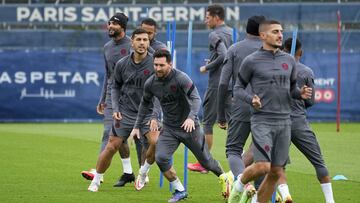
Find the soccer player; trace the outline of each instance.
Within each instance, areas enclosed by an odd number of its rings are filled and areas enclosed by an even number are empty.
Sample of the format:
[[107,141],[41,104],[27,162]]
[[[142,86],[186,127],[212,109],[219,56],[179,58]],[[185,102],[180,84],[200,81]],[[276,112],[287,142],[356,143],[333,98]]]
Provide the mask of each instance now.
[[[309,99],[312,94],[312,89],[306,86],[299,89],[296,84],[296,77],[295,60],[288,54],[279,49],[282,45],[283,36],[282,33],[283,29],[279,22],[272,20],[266,20],[261,23],[259,27],[259,32],[263,45],[261,49],[251,54],[245,58],[240,68],[237,81],[239,89],[237,92],[242,100],[252,105],[251,129],[254,146],[254,157],[255,163],[246,168],[243,174],[240,174],[233,187],[229,198],[230,202],[242,192],[242,196],[251,197],[255,192],[253,186],[247,183],[262,175],[266,175],[258,191],[258,202],[265,203],[270,199],[279,178],[279,174],[283,169],[288,159],[290,140],[291,127],[290,112],[290,98],[301,99]],[[250,82],[252,89],[252,93],[245,92],[245,89]]]
[[140,27],[148,32],[149,37],[150,41],[150,45],[155,51],[159,49],[167,49],[166,45],[163,43],[157,40],[156,41],[157,28],[157,24],[155,20],[151,18],[146,18],[141,21],[141,25]]
[[[221,71],[222,66],[226,53],[228,47],[233,43],[232,38],[233,32],[231,28],[226,25],[224,21],[225,15],[225,11],[224,7],[220,5],[214,4],[215,5],[210,5],[207,9],[205,22],[209,28],[214,30],[209,34],[209,42],[210,58],[208,63],[204,66],[200,67],[200,72],[205,73],[209,72],[209,76],[208,85],[204,96],[203,109],[203,125],[206,141],[209,147],[209,150],[211,150],[213,143],[213,125],[215,124],[217,117],[217,94]],[[203,173],[207,173],[207,170],[199,163],[193,163],[195,164],[188,163],[188,169],[194,171],[198,171]],[[231,98],[231,93],[227,91],[226,98],[226,113],[228,119],[230,114]]]
[[153,97],[157,97],[160,102],[164,116],[163,117],[163,127],[156,146],[156,151],[155,158],[158,166],[175,190],[172,197],[168,202],[176,202],[186,198],[188,195],[183,186],[170,162],[171,157],[181,143],[188,147],[203,166],[208,170],[212,171],[215,175],[220,176],[223,172],[219,162],[213,159],[209,151],[199,124],[198,116],[201,100],[197,90],[190,78],[184,73],[176,69],[172,68],[171,55],[169,51],[160,49],[154,53],[154,63],[155,75],[151,76],[145,83],[144,92],[135,126],[131,134],[134,136],[140,136],[140,130],[143,126],[143,121],[149,111],[149,107]]
[[[328,170],[321,153],[320,146],[313,131],[312,131],[306,118],[307,113],[306,109],[310,107],[314,104],[314,91],[310,99],[300,100],[291,99],[291,141],[304,155],[308,159],[315,169],[319,181],[326,201],[326,203],[334,203],[333,193]],[[314,75],[312,70],[308,67],[300,62],[301,57],[303,52],[301,46],[301,42],[296,39],[295,53],[294,57],[295,57],[297,73],[297,82],[298,86],[303,86],[305,85],[312,88],[314,87]],[[285,172],[280,177],[278,188],[284,202],[292,202],[288,187],[286,181]],[[284,44],[284,51],[290,54],[292,43],[292,38],[288,38]]]
[[[221,71],[221,74],[218,91],[218,119],[219,127],[225,129],[227,128],[227,123],[225,113],[226,95],[229,88],[229,81],[231,81],[231,89],[233,89],[240,66],[245,57],[257,50],[261,47],[262,43],[259,37],[258,29],[261,22],[265,20],[265,16],[253,16],[248,19],[246,29],[247,34],[245,39],[230,46],[226,54],[223,67]],[[231,116],[229,122],[228,134],[226,144],[226,155],[231,171],[236,178],[245,168],[242,158],[243,148],[250,132],[250,105],[243,101],[237,97],[233,97]],[[250,84],[246,89],[251,92]]]
[[[126,56],[130,53],[131,46],[131,42],[130,38],[126,35],[126,31],[128,19],[126,15],[122,13],[117,13],[109,19],[107,28],[109,37],[112,39],[104,45],[104,52],[105,66],[106,72],[104,78],[102,91],[99,102],[96,109],[99,114],[104,115],[104,128],[101,146],[100,153],[104,150],[107,143],[109,139],[109,135],[111,132],[111,128],[113,123],[112,112],[111,91],[114,68],[117,61]],[[119,152],[121,159],[123,167],[124,174],[120,177],[120,181],[115,186],[122,186],[129,182],[134,181],[135,177],[133,173],[129,153],[129,148],[126,142],[125,144],[120,147]],[[96,170],[92,169],[88,171],[82,171],[81,173],[83,177],[89,180],[93,180],[94,175]],[[103,178],[101,181],[103,182]]]
[[[111,95],[112,99],[114,123],[112,129],[112,133],[104,150],[100,155],[96,167],[96,172],[93,180],[88,188],[89,191],[93,192],[97,192],[100,185],[100,179],[110,165],[113,156],[123,143],[129,136],[134,125],[139,106],[143,92],[144,83],[154,72],[152,56],[148,54],[149,40],[148,33],[144,30],[139,28],[132,33],[131,42],[134,52],[118,61],[115,66],[114,79]],[[151,142],[151,138],[148,134],[149,130],[149,125],[146,123],[156,122],[156,118],[151,120],[151,114],[145,116],[143,121],[146,122],[141,129],[141,135],[144,135],[148,137],[150,146],[156,143]],[[156,124],[152,124],[153,129],[157,129]]]

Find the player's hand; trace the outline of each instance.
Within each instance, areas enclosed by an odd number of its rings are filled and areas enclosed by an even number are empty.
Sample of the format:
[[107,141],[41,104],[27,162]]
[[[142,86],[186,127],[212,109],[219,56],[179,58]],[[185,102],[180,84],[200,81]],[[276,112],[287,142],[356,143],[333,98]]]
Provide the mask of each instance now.
[[206,73],[207,71],[205,66],[201,66],[199,70],[200,70],[201,73]]
[[218,125],[220,129],[226,130],[227,128],[227,123],[225,122],[218,122]]
[[309,87],[305,85],[301,88],[300,93],[301,91],[301,97],[304,99],[310,99],[312,95],[312,88]]
[[117,120],[121,120],[122,118],[122,116],[120,112],[114,112],[113,114],[113,118]]
[[260,109],[262,107],[260,99],[257,95],[254,95],[252,101],[252,106],[256,109]]
[[105,104],[103,103],[99,103],[101,104],[97,105],[96,110],[98,114],[103,115],[104,114]]
[[130,134],[130,137],[135,137],[136,136],[139,140],[140,138],[140,130],[137,128],[133,128]]
[[188,118],[187,118],[181,126],[181,128],[182,128],[188,133],[193,131],[194,129],[195,131],[195,123],[192,119]]
[[158,131],[159,128],[158,123],[156,119],[151,119],[150,122],[150,131]]

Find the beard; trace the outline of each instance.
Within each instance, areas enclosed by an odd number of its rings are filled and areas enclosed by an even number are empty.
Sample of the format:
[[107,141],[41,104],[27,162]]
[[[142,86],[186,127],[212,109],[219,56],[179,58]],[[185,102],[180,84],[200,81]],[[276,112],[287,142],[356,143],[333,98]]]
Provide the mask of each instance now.
[[270,46],[276,49],[278,49],[282,47],[282,45],[273,44],[269,44]]
[[108,31],[108,35],[110,38],[114,38],[120,35],[120,31],[113,30],[109,30],[111,31]]

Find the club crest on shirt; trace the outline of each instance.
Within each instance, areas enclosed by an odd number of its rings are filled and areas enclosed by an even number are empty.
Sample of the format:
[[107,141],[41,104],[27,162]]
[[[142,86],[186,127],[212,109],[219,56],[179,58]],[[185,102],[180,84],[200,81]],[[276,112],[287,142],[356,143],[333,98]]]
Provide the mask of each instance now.
[[265,145],[264,148],[265,151],[268,152],[270,151],[270,146],[269,145]]
[[127,50],[124,48],[120,50],[121,55],[127,55]]
[[170,88],[172,92],[176,92],[177,90],[177,88],[175,84],[171,84],[173,85],[170,85]]
[[282,67],[284,70],[288,70],[289,67],[287,63],[283,63],[282,66]]
[[150,74],[150,71],[148,69],[144,69],[146,70],[143,70],[143,74],[146,76]]

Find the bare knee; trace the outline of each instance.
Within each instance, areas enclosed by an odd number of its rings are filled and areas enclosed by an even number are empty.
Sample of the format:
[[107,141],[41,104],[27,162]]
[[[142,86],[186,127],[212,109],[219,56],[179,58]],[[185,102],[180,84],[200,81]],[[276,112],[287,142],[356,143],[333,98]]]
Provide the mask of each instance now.
[[275,179],[278,179],[285,174],[283,174],[284,172],[283,167],[279,166],[272,166],[268,175]]
[[269,162],[258,162],[255,164],[256,166],[257,171],[259,171],[259,174],[264,175],[270,172],[270,170],[271,166]]
[[105,150],[111,153],[115,154],[119,149],[121,142],[122,144],[122,139],[121,139],[117,137],[111,136],[106,146]]

